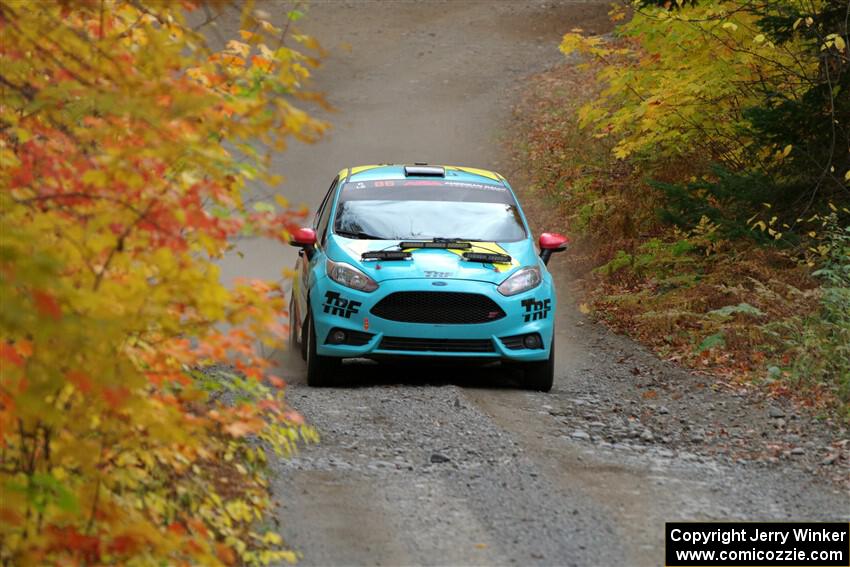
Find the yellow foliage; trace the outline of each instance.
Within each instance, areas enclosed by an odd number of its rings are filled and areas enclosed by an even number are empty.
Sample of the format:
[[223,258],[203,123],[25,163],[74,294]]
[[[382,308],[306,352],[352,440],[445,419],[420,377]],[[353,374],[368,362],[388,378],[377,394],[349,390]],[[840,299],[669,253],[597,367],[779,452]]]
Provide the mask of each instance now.
[[597,36],[585,37],[575,30],[564,36],[560,48],[566,55],[575,52],[592,57],[604,63],[596,78],[606,86],[599,98],[580,110],[581,126],[593,128],[598,135],[617,136],[612,152],[620,160],[631,156],[678,159],[698,152],[697,159],[705,162],[738,163],[752,142],[746,133],[748,122],[742,111],[760,101],[757,85],[762,81],[769,81],[771,88],[792,96],[803,88],[797,74],[816,72],[818,63],[814,58],[800,58],[793,41],[779,50],[761,34],[752,35],[750,31],[757,28],[756,14],[736,9],[736,2],[714,0],[671,10],[661,7],[637,7],[632,20],[618,27],[620,39],[609,41]]

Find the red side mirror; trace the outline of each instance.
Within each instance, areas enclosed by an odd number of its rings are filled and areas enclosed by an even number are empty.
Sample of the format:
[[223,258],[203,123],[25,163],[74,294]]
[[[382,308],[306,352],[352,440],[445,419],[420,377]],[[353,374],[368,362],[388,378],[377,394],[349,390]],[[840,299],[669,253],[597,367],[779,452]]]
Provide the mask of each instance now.
[[292,235],[290,241],[291,245],[299,247],[307,247],[314,246],[317,241],[316,232],[311,228],[298,228]]
[[560,250],[565,248],[570,241],[569,237],[556,233],[549,233],[543,232],[539,238],[539,247],[543,250]]
[[570,241],[569,238],[558,233],[544,233],[539,236],[539,246],[541,250],[540,255],[545,265],[546,263],[547,265],[552,253],[565,251],[567,245]]

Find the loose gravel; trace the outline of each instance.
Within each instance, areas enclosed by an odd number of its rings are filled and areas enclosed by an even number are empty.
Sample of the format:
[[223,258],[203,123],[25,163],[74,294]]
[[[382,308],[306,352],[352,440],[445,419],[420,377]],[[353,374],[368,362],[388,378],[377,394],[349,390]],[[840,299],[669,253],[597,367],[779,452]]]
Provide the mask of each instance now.
[[[324,435],[321,445],[308,448],[297,457],[280,463],[281,484],[286,499],[286,486],[293,473],[335,472],[342,483],[350,476],[373,485],[380,497],[372,504],[395,519],[392,527],[410,562],[418,564],[474,563],[495,564],[550,564],[570,559],[566,564],[585,565],[596,560],[621,564],[625,557],[623,549],[605,542],[616,542],[616,527],[579,494],[553,488],[521,445],[470,402],[458,386],[421,384],[413,386],[381,385],[349,389],[313,390],[293,385],[289,395],[294,406],[306,414]],[[322,535],[315,527],[291,524],[290,543],[305,550],[305,564],[336,564],[343,558],[321,543]]]

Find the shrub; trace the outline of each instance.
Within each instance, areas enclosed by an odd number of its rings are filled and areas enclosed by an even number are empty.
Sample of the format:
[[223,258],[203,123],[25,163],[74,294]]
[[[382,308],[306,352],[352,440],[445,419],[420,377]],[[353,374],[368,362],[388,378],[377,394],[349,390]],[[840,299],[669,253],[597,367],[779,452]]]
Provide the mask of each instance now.
[[819,269],[812,274],[824,283],[820,291],[820,309],[811,315],[796,317],[768,327],[770,334],[779,345],[782,355],[775,363],[787,380],[801,387],[824,390],[835,395],[846,403],[850,403],[850,227],[842,227],[837,224],[837,217],[833,215],[825,220],[826,247]]

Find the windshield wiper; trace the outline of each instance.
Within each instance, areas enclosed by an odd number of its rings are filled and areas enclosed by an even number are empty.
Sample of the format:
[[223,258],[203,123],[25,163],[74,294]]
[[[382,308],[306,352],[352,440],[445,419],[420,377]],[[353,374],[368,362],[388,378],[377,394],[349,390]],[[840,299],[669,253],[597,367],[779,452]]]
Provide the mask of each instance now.
[[486,263],[504,263],[508,264],[512,262],[512,259],[510,255],[497,253],[488,253],[466,252],[462,256],[468,261]]
[[431,240],[434,242],[449,243],[467,243],[471,241],[471,239],[460,238],[450,237],[435,237]]
[[337,235],[342,236],[348,238],[360,239],[377,240],[386,240],[386,238],[369,234],[361,231],[354,231],[336,230],[333,232]]
[[369,251],[361,253],[361,259],[364,260],[404,260],[409,259],[413,256],[410,252],[404,251],[399,251],[380,250],[376,251]]
[[452,249],[466,249],[472,246],[467,239],[445,238],[436,237],[430,240],[416,241],[403,241],[399,243],[399,247],[403,249],[414,248],[429,248]]

